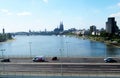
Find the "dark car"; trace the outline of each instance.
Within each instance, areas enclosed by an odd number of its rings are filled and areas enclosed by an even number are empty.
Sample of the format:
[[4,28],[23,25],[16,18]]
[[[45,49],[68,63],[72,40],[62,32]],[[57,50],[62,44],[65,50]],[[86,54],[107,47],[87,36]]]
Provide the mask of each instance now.
[[58,58],[56,57],[52,57],[53,62],[54,61],[58,60]]
[[116,63],[118,62],[114,59],[110,57],[104,59],[105,63]]
[[2,59],[1,62],[10,62],[10,59],[8,58],[6,59]]

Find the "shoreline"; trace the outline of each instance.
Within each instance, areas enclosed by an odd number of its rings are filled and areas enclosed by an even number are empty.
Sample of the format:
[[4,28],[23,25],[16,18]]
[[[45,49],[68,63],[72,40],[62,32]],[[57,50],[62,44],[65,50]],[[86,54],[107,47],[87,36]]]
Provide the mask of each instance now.
[[78,38],[84,38],[92,41],[101,42],[107,45],[110,45],[115,47],[120,48],[120,44],[116,42],[115,44],[113,40],[113,42],[111,41],[102,39],[102,37],[92,37],[86,36],[88,37],[82,37],[78,36]]
[[9,39],[5,41],[1,42],[0,43],[11,42],[15,40],[14,37],[13,39]]

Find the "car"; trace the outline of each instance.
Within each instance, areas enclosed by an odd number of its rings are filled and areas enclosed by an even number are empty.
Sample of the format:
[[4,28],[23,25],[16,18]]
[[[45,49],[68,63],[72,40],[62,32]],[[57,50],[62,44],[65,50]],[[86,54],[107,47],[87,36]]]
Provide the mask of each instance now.
[[10,62],[10,59],[8,58],[6,59],[2,59],[1,62]]
[[58,60],[58,58],[56,57],[52,57],[53,62],[54,61]]
[[32,59],[34,63],[35,62],[45,62],[45,57],[43,56],[37,56]]
[[114,59],[110,57],[104,59],[105,63],[116,63],[118,62]]

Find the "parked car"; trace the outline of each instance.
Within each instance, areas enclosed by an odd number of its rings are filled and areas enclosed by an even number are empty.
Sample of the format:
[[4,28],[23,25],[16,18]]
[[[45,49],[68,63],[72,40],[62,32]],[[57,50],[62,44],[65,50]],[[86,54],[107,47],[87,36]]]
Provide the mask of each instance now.
[[114,59],[110,57],[104,59],[105,63],[114,63],[118,62]]
[[45,62],[45,57],[43,56],[37,56],[32,59],[34,63],[35,62]]
[[2,59],[1,62],[10,62],[10,59],[8,58],[6,59]]

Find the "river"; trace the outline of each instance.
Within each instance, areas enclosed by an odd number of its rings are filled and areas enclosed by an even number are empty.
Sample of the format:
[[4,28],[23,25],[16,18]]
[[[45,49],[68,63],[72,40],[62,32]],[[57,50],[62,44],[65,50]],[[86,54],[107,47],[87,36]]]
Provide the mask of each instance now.
[[8,57],[20,57],[39,56],[43,55],[44,56],[60,56],[62,55],[64,57],[109,57],[119,57],[120,55],[120,48],[114,47],[109,45],[109,46],[101,42],[89,41],[91,40],[79,38],[66,36],[15,36],[13,40],[5,42],[1,42],[0,45],[0,56]]

